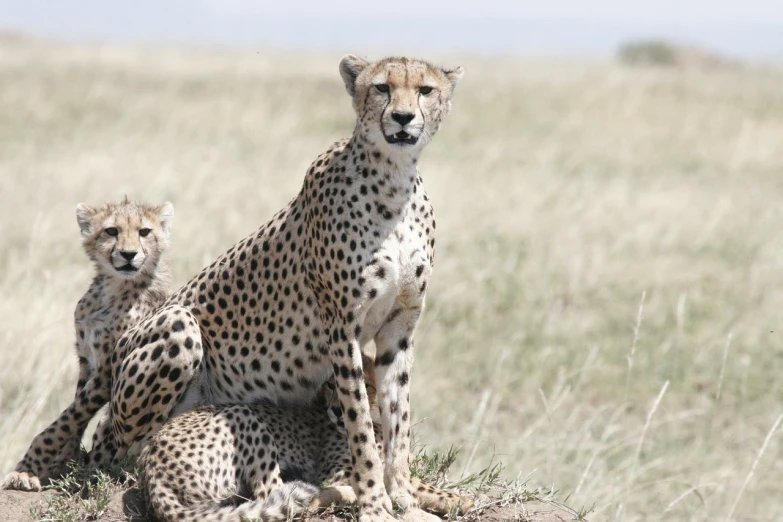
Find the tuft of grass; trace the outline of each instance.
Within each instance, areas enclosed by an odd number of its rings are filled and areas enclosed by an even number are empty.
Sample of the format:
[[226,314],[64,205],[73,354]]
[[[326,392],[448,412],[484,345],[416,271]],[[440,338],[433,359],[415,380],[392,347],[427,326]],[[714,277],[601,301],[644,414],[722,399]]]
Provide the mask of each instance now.
[[449,467],[456,461],[459,451],[459,449],[452,446],[443,451],[437,449],[428,453],[425,448],[415,443],[413,443],[414,451],[410,465],[412,477],[417,477],[433,485],[440,487],[449,487],[448,476]]
[[496,462],[494,456],[487,465],[475,472],[463,477],[451,487],[465,489],[480,493],[486,493],[502,484],[501,476],[504,468],[502,463]]
[[70,471],[61,478],[52,480],[44,489],[48,492],[45,496],[46,507],[35,506],[31,507],[31,517],[37,522],[84,522],[101,520],[108,511],[113,496],[117,493],[128,489],[137,483],[134,475],[123,471],[115,470],[102,471],[88,468],[76,461],[69,464]]
[[486,465],[475,472],[467,475],[455,482],[448,482],[449,467],[457,460],[459,449],[451,447],[443,451],[436,450],[430,453],[421,447],[417,447],[411,463],[411,474],[433,485],[443,488],[459,490],[462,495],[474,495],[475,507],[461,517],[455,510],[447,516],[447,520],[469,522],[482,520],[489,509],[517,504],[521,509],[524,503],[537,502],[553,505],[574,516],[574,520],[585,520],[587,515],[593,511],[594,507],[577,510],[568,507],[568,498],[558,501],[558,492],[553,489],[545,492],[540,488],[528,488],[528,477],[509,480],[504,477],[504,466],[493,457]]

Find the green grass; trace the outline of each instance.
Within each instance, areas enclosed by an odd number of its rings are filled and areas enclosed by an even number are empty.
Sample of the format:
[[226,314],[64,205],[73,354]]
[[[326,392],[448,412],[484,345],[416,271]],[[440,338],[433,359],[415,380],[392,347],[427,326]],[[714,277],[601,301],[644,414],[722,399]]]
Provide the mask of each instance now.
[[[422,159],[421,170],[436,211],[438,234],[435,271],[418,335],[412,400],[417,434],[432,450],[461,447],[450,476],[454,482],[484,469],[488,461],[502,462],[508,477],[525,476],[526,491],[555,491],[572,506],[593,506],[592,520],[726,520],[774,520],[783,517],[783,450],[780,430],[771,431],[783,409],[783,323],[783,146],[783,71],[760,67],[631,68],[605,62],[467,59],[451,116]],[[308,164],[331,143],[350,132],[354,117],[337,72],[338,55],[308,56],[167,49],[60,46],[40,42],[0,44],[0,424],[2,469],[11,470],[34,436],[70,402],[76,374],[71,317],[76,302],[87,287],[91,270],[80,248],[74,206],[129,196],[176,205],[171,261],[179,284],[266,220],[298,191]]]
[[108,512],[114,496],[119,493],[133,487],[136,481],[134,475],[117,470],[101,471],[87,468],[78,463],[72,463],[70,472],[60,479],[52,480],[50,484],[46,486],[45,505],[35,505],[31,507],[30,515],[35,522],[82,522],[103,520]]

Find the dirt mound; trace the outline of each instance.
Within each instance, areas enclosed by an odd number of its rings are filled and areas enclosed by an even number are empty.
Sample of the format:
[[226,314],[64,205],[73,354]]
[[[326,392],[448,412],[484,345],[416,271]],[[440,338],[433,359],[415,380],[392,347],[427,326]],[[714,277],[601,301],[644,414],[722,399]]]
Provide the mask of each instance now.
[[[49,492],[29,492],[0,490],[0,520],[11,522],[32,522],[36,520],[34,512],[45,514],[48,505],[47,496],[57,494]],[[147,522],[146,518],[141,515],[144,511],[142,502],[137,490],[131,489],[114,495],[108,507],[101,516],[99,520],[105,522]],[[47,513],[45,520],[57,521],[62,518],[53,513]]]
[[42,495],[37,493],[28,493],[16,491],[0,491],[0,519],[12,521],[26,521],[33,520],[31,514],[31,509],[37,504],[44,501]]
[[[545,522],[562,522],[575,520],[573,514],[556,507],[538,502],[527,502],[514,505],[489,509],[476,520],[489,522],[512,521]],[[36,507],[41,512],[45,511],[47,505],[46,496],[53,493],[35,493],[15,491],[0,491],[0,520],[11,522],[31,522],[35,520],[32,513]],[[136,489],[115,494],[109,506],[99,520],[106,522],[146,522],[149,520],[143,516],[144,511],[141,499]],[[329,517],[327,518],[308,518],[308,522],[338,522],[339,518]],[[49,514],[45,520],[59,520]]]

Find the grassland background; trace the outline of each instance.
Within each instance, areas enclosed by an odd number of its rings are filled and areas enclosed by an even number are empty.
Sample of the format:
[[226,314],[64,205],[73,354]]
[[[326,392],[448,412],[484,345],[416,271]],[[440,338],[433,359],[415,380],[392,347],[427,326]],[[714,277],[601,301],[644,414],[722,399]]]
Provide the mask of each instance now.
[[[750,478],[752,466],[783,405],[783,71],[758,67],[629,68],[600,61],[461,59],[467,73],[456,94],[453,113],[423,157],[421,171],[436,209],[438,233],[435,276],[418,334],[413,399],[417,437],[431,448],[464,447],[451,478],[483,466],[494,454],[512,475],[529,476],[530,486],[554,487],[573,507],[596,505],[591,520],[780,520],[783,516],[783,429],[772,433]],[[353,114],[337,73],[339,54],[309,55],[65,45],[10,39],[0,42],[0,469],[11,470],[31,439],[69,403],[76,378],[71,312],[91,277],[91,267],[81,251],[74,214],[75,203],[130,197],[176,204],[174,239],[169,256],[178,285],[262,223],[297,193],[307,166],[320,151],[352,130]]]

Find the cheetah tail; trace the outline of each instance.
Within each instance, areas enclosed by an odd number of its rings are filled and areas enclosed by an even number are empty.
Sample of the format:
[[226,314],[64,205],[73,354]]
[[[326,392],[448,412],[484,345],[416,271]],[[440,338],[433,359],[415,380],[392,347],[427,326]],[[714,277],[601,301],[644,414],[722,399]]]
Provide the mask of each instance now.
[[291,481],[281,485],[276,489],[262,502],[249,502],[237,507],[235,513],[239,515],[240,519],[257,520],[265,522],[287,521],[306,509],[314,497],[319,494],[320,489],[314,485],[301,481]]
[[306,509],[311,501],[321,491],[316,486],[303,482],[293,481],[281,485],[262,501],[249,501],[237,506],[221,505],[216,501],[184,499],[169,488],[147,488],[150,511],[154,518],[163,522],[226,522],[231,521],[280,522],[289,520]]

